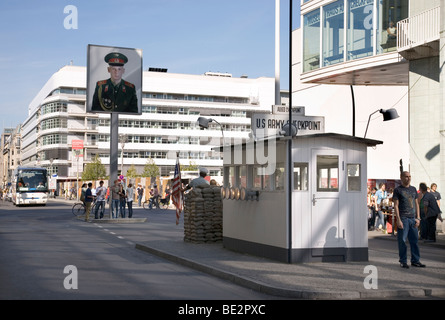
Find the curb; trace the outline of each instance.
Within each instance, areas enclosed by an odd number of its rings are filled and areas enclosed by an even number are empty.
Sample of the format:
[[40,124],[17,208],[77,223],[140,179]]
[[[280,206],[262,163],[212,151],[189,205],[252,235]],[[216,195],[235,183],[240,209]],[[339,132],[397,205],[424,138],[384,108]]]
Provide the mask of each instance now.
[[[109,219],[105,218],[99,219],[91,219],[90,217],[89,223],[105,223],[116,224],[120,223],[125,224],[139,223],[143,223],[146,222],[147,218],[121,218]],[[85,216],[84,215],[80,215],[75,217],[79,220],[83,221],[85,220]]]
[[135,249],[149,253],[170,261],[222,279],[258,292],[280,297],[307,300],[347,300],[370,299],[393,298],[424,297],[435,295],[445,296],[445,288],[430,288],[424,289],[420,288],[391,290],[368,290],[364,292],[356,291],[347,292],[343,291],[338,292],[323,290],[318,291],[296,290],[270,286],[260,281],[250,279],[216,268],[181,257],[144,245],[136,244]]

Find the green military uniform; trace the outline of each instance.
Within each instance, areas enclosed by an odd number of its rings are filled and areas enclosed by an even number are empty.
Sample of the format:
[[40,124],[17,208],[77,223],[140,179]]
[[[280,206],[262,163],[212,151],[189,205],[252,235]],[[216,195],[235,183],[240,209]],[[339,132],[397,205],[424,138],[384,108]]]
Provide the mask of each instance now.
[[115,86],[110,79],[97,82],[93,100],[92,110],[96,111],[125,112],[138,113],[138,107],[135,87],[133,84],[123,80],[119,84]]
[[[117,85],[113,84],[110,77],[110,79],[99,81],[97,82],[93,98],[92,107],[93,111],[124,112],[133,113],[138,113],[138,104],[135,85],[122,79]],[[110,53],[105,56],[104,60],[111,66],[123,66],[128,60],[126,56],[120,53]]]

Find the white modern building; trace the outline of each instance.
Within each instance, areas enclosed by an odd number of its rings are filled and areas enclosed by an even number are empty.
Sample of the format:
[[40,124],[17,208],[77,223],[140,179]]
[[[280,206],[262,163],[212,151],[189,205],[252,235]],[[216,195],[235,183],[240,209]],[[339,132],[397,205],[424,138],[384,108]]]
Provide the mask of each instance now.
[[[366,138],[381,140],[385,143],[368,152],[368,178],[398,179],[399,173],[399,159],[403,160],[404,169],[411,171],[413,185],[436,182],[440,186],[445,186],[445,156],[443,151],[445,147],[444,82],[445,69],[441,68],[445,60],[444,46],[445,28],[445,0],[422,1],[418,0],[301,0],[301,30],[294,31],[294,55],[292,99],[294,104],[306,105],[307,114],[325,115],[326,119],[326,133],[331,131],[353,135],[353,127],[356,135],[363,138],[370,115],[377,110],[395,108],[401,118],[384,123],[381,114],[377,113],[371,117]],[[318,101],[313,100],[314,96],[318,97]],[[329,119],[338,119],[334,123]],[[355,108],[355,119],[352,113]]]
[[[182,165],[194,165],[208,167],[211,176],[221,177],[222,159],[221,154],[211,150],[221,144],[222,135],[228,140],[236,138],[248,139],[251,125],[250,115],[255,112],[270,112],[274,101],[274,78],[265,78],[250,79],[246,76],[235,78],[228,74],[215,73],[209,72],[202,75],[172,74],[163,69],[143,72],[143,88],[142,115],[119,115],[119,135],[125,139],[123,158],[120,143],[118,166],[124,175],[130,166],[134,165],[138,173],[142,173],[147,160],[151,158],[160,169],[160,175],[165,176],[174,171],[177,151]],[[85,112],[86,92],[86,67],[74,66],[66,66],[55,72],[30,104],[28,118],[23,122],[22,139],[22,165],[40,165],[48,168],[52,174],[58,174],[58,181],[75,180],[78,167],[81,172],[83,164],[90,162],[98,154],[108,171],[110,148],[110,114],[90,114]],[[84,140],[83,158],[78,165],[72,153],[72,140]],[[196,122],[200,116],[215,119],[207,130],[201,130]]]

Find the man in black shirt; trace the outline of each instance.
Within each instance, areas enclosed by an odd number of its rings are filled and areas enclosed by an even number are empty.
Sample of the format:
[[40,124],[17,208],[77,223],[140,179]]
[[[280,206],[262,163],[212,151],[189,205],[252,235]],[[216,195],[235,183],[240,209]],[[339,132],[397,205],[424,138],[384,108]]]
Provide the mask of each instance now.
[[436,221],[438,216],[441,212],[435,197],[432,192],[427,192],[427,185],[424,183],[420,183],[419,188],[423,196],[423,208],[427,223],[427,234],[426,232],[427,238],[424,242],[436,242]]
[[420,222],[420,215],[418,199],[418,194],[416,188],[410,185],[411,180],[411,176],[409,172],[403,171],[400,176],[402,184],[395,189],[393,195],[393,199],[398,229],[397,236],[398,240],[399,258],[400,266],[403,268],[410,268],[407,264],[407,253],[406,238],[409,241],[411,250],[411,265],[415,267],[425,267],[425,265],[420,262],[420,253],[418,245],[418,229]]

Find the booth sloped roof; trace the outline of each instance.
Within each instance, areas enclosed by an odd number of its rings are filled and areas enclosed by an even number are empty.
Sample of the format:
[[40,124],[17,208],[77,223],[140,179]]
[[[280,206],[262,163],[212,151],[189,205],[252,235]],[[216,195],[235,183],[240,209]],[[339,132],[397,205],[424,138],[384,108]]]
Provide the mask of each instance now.
[[[365,138],[354,136],[335,133],[317,133],[319,134],[300,135],[302,136],[295,135],[297,136],[291,137],[295,140],[323,137],[326,138],[332,138],[355,142],[365,144],[369,147],[373,147],[379,144],[383,144],[383,141]],[[286,136],[273,136],[271,137],[267,137],[263,139],[259,140],[260,141],[262,140],[267,141],[272,139],[276,139],[280,141],[288,140],[290,138]],[[222,146],[212,148],[212,150],[223,152],[223,146]],[[245,147],[246,142],[241,144]],[[233,144],[229,146],[234,146]]]

